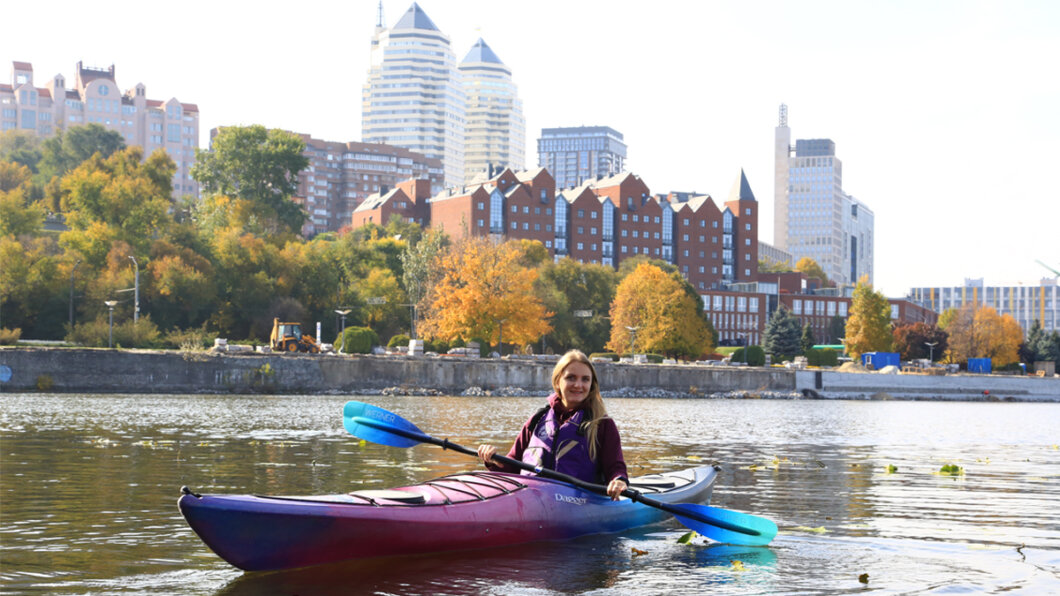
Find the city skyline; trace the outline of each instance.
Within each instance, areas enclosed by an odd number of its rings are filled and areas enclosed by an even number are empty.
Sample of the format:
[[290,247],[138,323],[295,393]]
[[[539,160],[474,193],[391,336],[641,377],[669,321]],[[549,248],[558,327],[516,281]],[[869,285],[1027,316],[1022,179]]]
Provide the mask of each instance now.
[[[797,138],[830,138],[843,149],[844,185],[874,210],[876,218],[875,283],[889,297],[903,296],[913,287],[959,285],[964,278],[983,278],[991,285],[1037,285],[1039,279],[1052,276],[1036,259],[1060,270],[1060,206],[1047,175],[1058,156],[1060,81],[1038,65],[1060,53],[1060,5],[1044,2],[917,3],[821,2],[780,3],[698,2],[513,2],[502,5],[474,0],[457,3],[424,1],[418,4],[450,38],[455,55],[464,56],[480,36],[510,67],[523,100],[529,156],[542,128],[603,125],[622,131],[629,149],[627,169],[643,179],[654,193],[697,191],[724,201],[734,171],[744,170],[761,203],[759,229],[772,230],[773,135],[778,104],[788,104],[790,124]],[[70,79],[76,63],[105,68],[114,63],[122,91],[142,82],[161,100],[195,101],[201,110],[200,147],[208,144],[208,130],[217,126],[259,123],[335,140],[361,140],[360,88],[368,72],[371,35],[379,12],[376,0],[343,4],[308,1],[294,14],[279,4],[264,3],[256,10],[191,1],[176,11],[119,1],[105,16],[89,13],[48,26],[52,41],[44,43],[28,5],[16,3],[7,15],[14,24],[0,42],[0,60],[32,62],[37,83],[60,73]],[[201,42],[187,44],[160,36],[158,27],[205,32]],[[413,3],[386,0],[384,21],[391,26]]]

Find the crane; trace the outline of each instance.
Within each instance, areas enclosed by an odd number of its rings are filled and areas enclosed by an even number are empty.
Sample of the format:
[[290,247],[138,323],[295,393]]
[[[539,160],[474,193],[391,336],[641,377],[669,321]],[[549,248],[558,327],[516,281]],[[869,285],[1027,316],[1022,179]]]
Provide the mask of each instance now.
[[1045,263],[1039,260],[1036,260],[1036,262],[1044,267],[1050,271],[1054,274],[1056,278],[1060,278],[1060,271],[1058,271],[1049,266]]

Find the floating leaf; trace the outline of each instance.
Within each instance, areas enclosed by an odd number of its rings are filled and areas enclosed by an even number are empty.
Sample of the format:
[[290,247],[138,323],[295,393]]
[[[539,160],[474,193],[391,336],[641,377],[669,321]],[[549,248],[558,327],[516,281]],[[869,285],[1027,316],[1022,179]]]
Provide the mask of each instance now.
[[886,471],[888,474],[892,474],[897,472],[898,471],[898,467],[892,464],[888,464]]
[[634,557],[635,557],[643,555],[648,554],[648,551],[638,549],[634,547],[631,547],[632,555]]
[[678,544],[690,544],[692,540],[698,534],[694,531],[690,531],[682,535],[677,541]]
[[701,461],[702,459],[701,457],[693,455],[691,455],[686,458],[690,461]]
[[819,534],[823,534],[828,532],[828,530],[822,526],[812,528],[805,526],[799,526],[792,528],[792,530],[799,531],[815,533]]
[[736,560],[731,561],[732,569],[734,571],[740,572],[741,571],[745,571],[744,565],[742,561]]
[[860,575],[859,574],[858,580],[860,583],[867,584],[869,583],[869,575],[868,573],[864,573]]
[[943,475],[957,476],[965,474],[963,468],[955,464],[946,464],[940,468],[938,474]]
[[367,445],[367,441],[363,439],[358,442],[358,446],[363,447]]
[[758,468],[757,464],[755,464],[753,463],[745,468],[745,469],[753,471],[757,470]]

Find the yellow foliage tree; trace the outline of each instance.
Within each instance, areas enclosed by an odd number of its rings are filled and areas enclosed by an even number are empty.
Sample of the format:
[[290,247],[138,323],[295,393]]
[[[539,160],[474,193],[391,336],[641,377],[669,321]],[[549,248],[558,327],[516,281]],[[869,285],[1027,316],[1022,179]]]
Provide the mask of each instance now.
[[641,263],[618,285],[610,313],[612,325],[608,348],[616,352],[628,352],[633,347],[630,327],[636,327],[636,351],[654,352],[674,356],[697,357],[712,349],[713,336],[707,328],[705,320],[697,314],[698,305],[678,281],[658,267],[647,263]]
[[1018,323],[1009,315],[1000,315],[992,308],[969,303],[956,310],[947,327],[948,341],[947,357],[952,362],[959,363],[966,362],[970,358],[991,358],[993,367],[1002,367],[1019,360],[1019,346],[1023,339],[1023,332]]
[[796,264],[796,270],[802,273],[809,278],[816,278],[821,280],[822,285],[826,285],[829,282],[827,276],[820,265],[813,259],[809,257],[802,257]]
[[509,242],[499,244],[483,237],[468,237],[438,257],[436,265],[441,280],[431,288],[425,300],[428,307],[418,330],[425,336],[447,340],[462,339],[484,339],[493,343],[505,342],[519,344],[532,343],[552,329],[547,319],[552,316],[534,294],[533,285],[539,271],[519,265],[524,254],[517,243]]
[[881,293],[874,290],[867,280],[867,276],[863,276],[859,281],[854,291],[848,319],[845,330],[845,343],[849,354],[856,359],[863,353],[878,351],[891,351],[893,343],[893,335],[890,317],[891,310],[889,302]]

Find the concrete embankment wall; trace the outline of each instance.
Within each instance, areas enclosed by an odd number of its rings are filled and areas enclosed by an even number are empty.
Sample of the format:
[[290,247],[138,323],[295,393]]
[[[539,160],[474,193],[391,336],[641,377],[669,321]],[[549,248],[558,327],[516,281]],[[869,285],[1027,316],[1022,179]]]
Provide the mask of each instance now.
[[[0,386],[3,392],[43,390],[62,392],[189,393],[246,393],[251,392],[306,393],[329,392],[350,393],[399,386],[434,389],[457,395],[472,386],[489,390],[515,386],[532,392],[548,391],[553,363],[521,360],[434,358],[422,357],[258,354],[232,355],[125,350],[21,348],[0,349],[0,363],[12,371],[11,379]],[[653,365],[599,364],[597,368],[605,388],[660,389],[681,393],[704,394],[737,391],[794,392],[795,378],[791,371],[772,369],[732,369],[685,365]]]
[[802,370],[796,372],[796,389],[801,392],[808,389],[823,398],[850,399],[927,399],[982,400],[1003,399],[1060,401],[1060,377],[1044,378],[1025,376],[962,374],[933,376],[913,374],[845,373],[826,370]]

